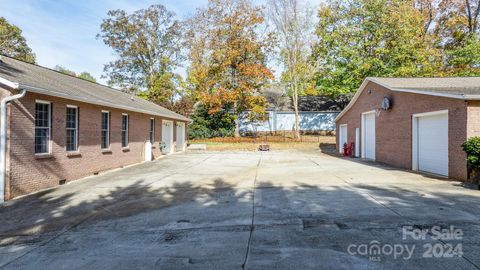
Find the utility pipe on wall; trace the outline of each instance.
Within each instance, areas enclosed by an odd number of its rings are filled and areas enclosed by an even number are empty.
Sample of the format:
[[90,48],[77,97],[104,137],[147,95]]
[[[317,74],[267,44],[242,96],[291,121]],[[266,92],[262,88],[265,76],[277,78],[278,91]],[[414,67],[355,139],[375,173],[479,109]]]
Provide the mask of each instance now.
[[[20,93],[18,94],[6,97],[1,101],[0,106],[0,203],[5,201],[6,165],[6,145],[7,123],[7,103],[14,100],[19,99],[25,96],[27,90],[22,89]],[[18,89],[18,86],[14,89]]]

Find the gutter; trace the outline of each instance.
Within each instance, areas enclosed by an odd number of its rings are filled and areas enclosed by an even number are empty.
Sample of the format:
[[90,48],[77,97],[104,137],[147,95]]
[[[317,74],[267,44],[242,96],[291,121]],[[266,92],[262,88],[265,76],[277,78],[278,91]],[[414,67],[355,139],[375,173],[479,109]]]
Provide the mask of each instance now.
[[[8,80],[1,77],[0,78],[0,84],[2,84],[8,86],[10,88],[17,89],[19,88],[19,84],[14,82],[12,82]],[[0,59],[1,61],[1,57]]]
[[464,95],[464,99],[467,100],[480,100],[480,95]]
[[[20,93],[15,95],[6,97],[1,100],[0,107],[0,203],[5,202],[5,194],[6,172],[6,145],[7,123],[7,103],[14,100],[24,97],[26,93],[26,89],[21,89]],[[10,88],[19,90],[19,84],[12,83],[8,86],[14,86]]]

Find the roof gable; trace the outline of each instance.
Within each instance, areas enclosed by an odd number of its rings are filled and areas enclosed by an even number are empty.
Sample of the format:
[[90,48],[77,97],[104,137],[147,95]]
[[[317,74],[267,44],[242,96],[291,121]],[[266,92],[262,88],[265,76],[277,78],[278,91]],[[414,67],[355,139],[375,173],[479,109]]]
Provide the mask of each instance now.
[[342,117],[354,104],[366,87],[369,82],[377,84],[391,91],[444,97],[448,98],[470,100],[480,100],[480,77],[459,77],[437,78],[391,78],[367,77],[362,83],[361,85],[350,102],[340,114],[336,117],[336,121]]

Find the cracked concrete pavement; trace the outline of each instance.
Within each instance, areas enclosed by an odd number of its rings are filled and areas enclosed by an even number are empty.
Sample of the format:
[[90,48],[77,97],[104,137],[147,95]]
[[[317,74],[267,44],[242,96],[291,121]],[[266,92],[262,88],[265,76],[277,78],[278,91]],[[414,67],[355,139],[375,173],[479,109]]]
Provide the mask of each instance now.
[[[0,269],[91,269],[283,269],[477,269],[480,264],[480,192],[463,187],[459,182],[442,180],[369,162],[333,157],[319,152],[273,151],[269,152],[201,152],[180,154],[87,178],[8,202],[0,206]],[[443,229],[454,227],[463,230],[463,239],[447,240],[403,238],[403,227],[427,229],[438,226]],[[398,245],[416,247],[410,258],[404,260],[406,253],[396,258],[391,254],[360,254],[355,247],[371,244],[375,240],[381,245]],[[452,245],[461,244],[463,255],[450,258],[424,258],[425,245],[439,245],[445,249]]]

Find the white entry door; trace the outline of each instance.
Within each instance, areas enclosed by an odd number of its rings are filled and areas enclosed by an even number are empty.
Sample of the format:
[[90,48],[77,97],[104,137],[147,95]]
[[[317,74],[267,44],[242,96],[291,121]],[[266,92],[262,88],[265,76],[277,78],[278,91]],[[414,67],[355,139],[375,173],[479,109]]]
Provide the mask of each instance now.
[[177,123],[176,126],[176,150],[179,151],[184,151],[185,149],[185,123]]
[[167,154],[169,154],[173,152],[173,122],[171,121],[163,120],[162,123],[162,141],[165,145],[166,146],[162,149],[162,153]]
[[419,116],[412,122],[417,124],[417,132],[413,131],[416,140],[418,140],[412,144],[417,146],[417,158],[414,157],[413,160],[417,159],[418,165],[418,170],[446,176],[448,176],[448,111],[432,114],[428,114],[423,116]]
[[355,131],[355,157],[360,157],[360,133],[359,128],[356,128]]
[[375,112],[363,113],[362,116],[362,158],[370,159],[375,161],[376,144],[375,121],[376,116]]
[[145,146],[144,152],[145,156],[144,157],[144,161],[152,161],[152,143],[150,141],[146,141],[144,146]]
[[340,125],[339,130],[339,145],[338,150],[339,148],[339,153],[343,153],[344,144],[347,143],[348,145],[348,136],[347,131],[348,129],[346,124],[342,124],[344,125]]

